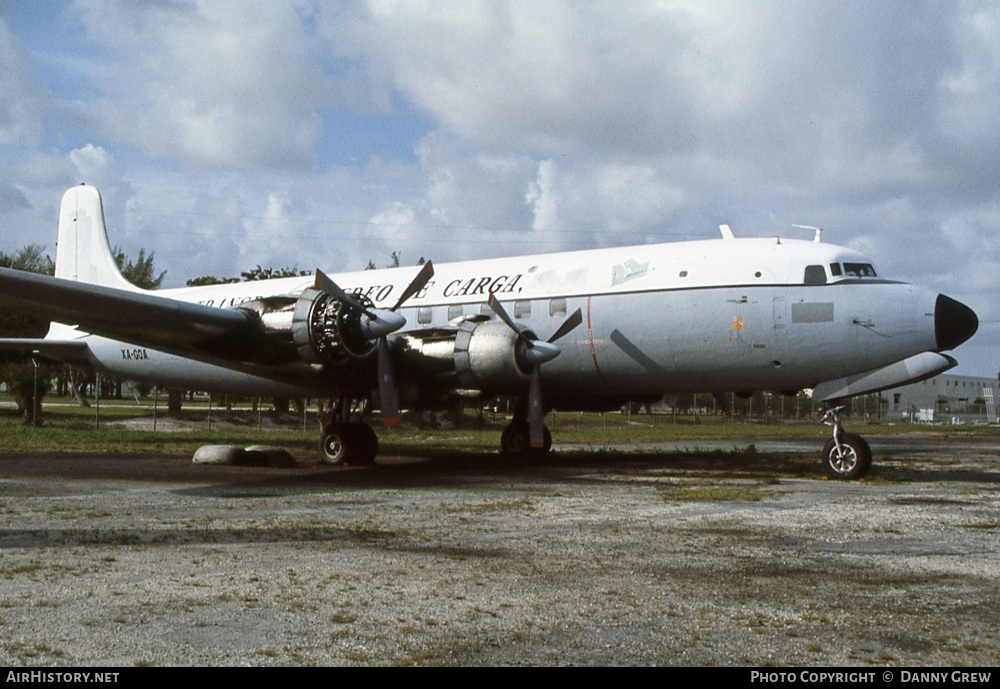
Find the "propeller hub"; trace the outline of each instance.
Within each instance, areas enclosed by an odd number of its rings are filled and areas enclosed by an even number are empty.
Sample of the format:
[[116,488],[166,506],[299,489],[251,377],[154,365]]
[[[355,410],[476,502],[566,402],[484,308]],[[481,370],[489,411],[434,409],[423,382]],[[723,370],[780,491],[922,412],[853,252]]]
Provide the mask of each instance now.
[[361,315],[359,322],[361,332],[367,339],[375,339],[383,337],[400,329],[406,324],[406,319],[400,314],[387,309],[373,309]]
[[559,355],[561,351],[559,347],[555,344],[540,340],[531,340],[531,346],[523,350],[523,356],[525,363],[533,367],[549,361]]

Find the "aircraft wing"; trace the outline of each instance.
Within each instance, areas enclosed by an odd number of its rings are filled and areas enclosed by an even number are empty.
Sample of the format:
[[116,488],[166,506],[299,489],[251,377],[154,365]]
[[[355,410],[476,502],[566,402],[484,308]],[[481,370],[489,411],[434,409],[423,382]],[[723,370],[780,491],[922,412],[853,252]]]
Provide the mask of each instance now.
[[[281,357],[280,345],[267,336],[250,315],[243,311],[205,306],[145,293],[133,292],[14,270],[0,268],[0,297],[4,306],[29,313],[40,319],[77,326],[85,332],[201,359],[233,363],[269,364]],[[45,340],[6,340],[6,348],[34,351],[31,342],[39,344]],[[55,341],[50,351],[73,349],[71,342]]]

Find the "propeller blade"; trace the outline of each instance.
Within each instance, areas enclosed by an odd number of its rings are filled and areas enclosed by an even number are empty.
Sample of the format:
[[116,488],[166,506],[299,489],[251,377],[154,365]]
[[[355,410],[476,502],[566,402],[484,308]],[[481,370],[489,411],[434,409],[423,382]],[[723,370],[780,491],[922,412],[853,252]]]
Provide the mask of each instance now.
[[528,402],[528,417],[529,443],[532,448],[544,448],[544,412],[541,388],[540,368],[536,365],[532,371],[530,380]]
[[384,425],[388,428],[399,424],[399,405],[398,394],[395,383],[394,372],[386,336],[378,339],[377,353],[378,379],[381,411]]
[[318,289],[357,309],[374,321],[378,319],[377,315],[348,294],[319,269],[317,267],[314,286]]
[[433,266],[431,261],[427,261],[417,275],[402,293],[396,304],[391,310],[394,311],[398,310],[404,302],[423,289],[434,274]]
[[578,308],[553,334],[548,340],[548,343],[553,343],[570,332],[581,324],[583,319],[581,309]]
[[424,288],[434,273],[432,262],[428,261],[402,293],[399,299],[389,312],[378,310],[378,316],[387,328],[395,325],[378,339],[377,357],[381,411],[384,425],[388,428],[399,424],[399,406],[398,393],[395,382],[394,369],[386,335],[402,327],[406,323],[405,318],[395,313],[407,300]]
[[525,343],[526,347],[530,349],[534,346],[534,342],[525,336],[521,329],[517,325],[500,302],[491,291],[488,297],[488,304],[490,307],[503,322],[517,334],[519,340]]

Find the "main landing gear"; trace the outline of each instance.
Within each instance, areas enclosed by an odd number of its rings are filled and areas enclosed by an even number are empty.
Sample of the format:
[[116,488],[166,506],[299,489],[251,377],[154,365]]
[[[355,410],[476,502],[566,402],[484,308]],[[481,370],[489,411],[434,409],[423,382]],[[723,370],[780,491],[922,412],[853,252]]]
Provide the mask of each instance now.
[[517,458],[536,458],[544,456],[550,453],[552,445],[551,433],[547,427],[543,427],[543,447],[537,448],[531,447],[529,439],[530,435],[527,419],[516,419],[505,427],[501,436],[501,455]]
[[349,400],[340,400],[333,408],[321,414],[321,432],[319,442],[319,462],[335,465],[359,465],[364,466],[374,464],[378,449],[378,439],[372,427],[360,420],[350,421],[351,412]]
[[872,452],[867,442],[861,436],[844,431],[838,413],[845,407],[839,406],[827,410],[823,417],[823,424],[833,426],[832,438],[825,444],[823,451],[823,465],[827,476],[832,479],[845,480],[854,480],[862,478],[868,474],[872,465]]
[[341,424],[339,423],[327,425],[322,431],[319,443],[319,451],[320,461],[327,464],[370,465],[374,464],[378,449],[378,441],[374,430],[365,422]]

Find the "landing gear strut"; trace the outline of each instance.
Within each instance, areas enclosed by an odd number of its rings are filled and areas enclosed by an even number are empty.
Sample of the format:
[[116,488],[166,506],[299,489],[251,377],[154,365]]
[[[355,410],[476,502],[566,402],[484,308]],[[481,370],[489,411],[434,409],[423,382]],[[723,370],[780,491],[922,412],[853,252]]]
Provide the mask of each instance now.
[[868,474],[872,465],[872,452],[867,442],[861,436],[844,431],[838,413],[845,407],[839,406],[827,410],[823,417],[823,424],[833,426],[832,438],[825,444],[823,451],[823,465],[827,476],[832,479],[845,480],[854,480],[862,478]]
[[350,422],[350,401],[341,399],[335,407],[321,416],[321,433],[319,441],[319,462],[335,465],[370,465],[374,464],[378,449],[378,438],[371,426],[359,420]]

